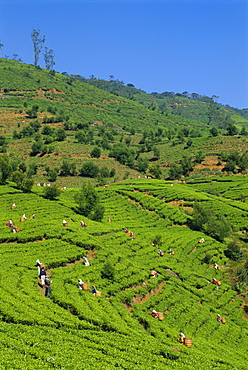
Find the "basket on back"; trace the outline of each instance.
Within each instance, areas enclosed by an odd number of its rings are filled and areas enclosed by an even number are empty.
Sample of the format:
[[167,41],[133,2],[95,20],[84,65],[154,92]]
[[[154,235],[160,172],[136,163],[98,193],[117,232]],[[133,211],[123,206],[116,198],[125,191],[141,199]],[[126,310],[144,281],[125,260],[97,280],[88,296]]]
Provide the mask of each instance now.
[[84,283],[81,285],[83,290],[86,291],[90,290],[89,289],[89,284],[88,283]]
[[158,312],[158,320],[160,320],[160,321],[164,319],[164,313],[162,312]]
[[184,345],[187,347],[192,347],[192,338],[184,338]]

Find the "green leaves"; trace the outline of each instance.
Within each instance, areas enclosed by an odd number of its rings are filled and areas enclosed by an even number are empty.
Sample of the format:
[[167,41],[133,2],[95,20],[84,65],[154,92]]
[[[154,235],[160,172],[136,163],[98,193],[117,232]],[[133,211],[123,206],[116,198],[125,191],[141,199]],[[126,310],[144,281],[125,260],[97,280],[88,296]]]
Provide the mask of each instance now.
[[100,204],[100,200],[98,195],[96,191],[90,183],[87,183],[87,184],[83,186],[81,190],[76,194],[74,198],[77,203],[78,203],[77,210],[79,213],[92,219],[96,221],[100,221],[103,217],[104,211],[104,207]]

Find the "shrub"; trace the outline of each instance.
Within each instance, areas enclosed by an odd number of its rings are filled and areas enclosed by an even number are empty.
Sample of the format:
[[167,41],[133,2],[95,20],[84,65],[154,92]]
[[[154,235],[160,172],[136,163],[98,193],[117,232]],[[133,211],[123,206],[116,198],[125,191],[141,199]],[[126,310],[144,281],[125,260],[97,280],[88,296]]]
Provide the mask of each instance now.
[[43,197],[50,200],[54,200],[60,195],[61,191],[58,187],[54,186],[48,186],[43,189]]
[[56,139],[59,141],[64,141],[66,137],[66,133],[64,129],[62,128],[61,128],[57,130],[56,135]]
[[78,205],[76,210],[81,214],[92,219],[96,221],[100,221],[103,217],[104,212],[104,208],[100,203],[99,197],[96,191],[90,183],[83,185],[82,189],[76,194],[74,198]]
[[106,262],[101,272],[101,277],[103,278],[107,278],[105,279],[111,280],[113,281],[115,277],[115,270],[113,266],[108,262]]
[[99,167],[97,165],[90,161],[84,163],[80,170],[80,175],[82,176],[94,178],[96,177],[99,171]]
[[237,243],[233,242],[232,242],[228,244],[227,248],[224,252],[226,256],[227,257],[232,260],[234,261],[238,260],[242,257],[242,253],[240,249],[240,247]]
[[96,158],[100,158],[101,154],[101,149],[98,147],[94,147],[92,151],[91,152],[91,157]]

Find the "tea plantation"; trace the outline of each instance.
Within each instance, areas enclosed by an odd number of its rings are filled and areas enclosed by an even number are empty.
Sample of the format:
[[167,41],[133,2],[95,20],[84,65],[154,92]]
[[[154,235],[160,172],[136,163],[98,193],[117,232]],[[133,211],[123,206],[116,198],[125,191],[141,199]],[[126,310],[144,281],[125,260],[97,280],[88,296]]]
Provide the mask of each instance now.
[[[201,232],[192,230],[188,227],[192,207],[196,201],[226,215],[232,227],[238,232],[247,230],[247,203],[239,201],[238,194],[248,192],[245,180],[227,188],[223,182],[182,184],[150,179],[138,179],[119,183],[97,189],[105,211],[102,222],[95,222],[76,213],[74,195],[80,189],[68,188],[54,201],[43,199],[41,187],[33,186],[31,193],[24,193],[9,184],[0,186],[0,260],[1,264],[0,287],[0,369],[104,369],[109,370],[117,368],[134,370],[195,369],[244,370],[248,368],[247,349],[248,323],[244,308],[244,302],[231,287],[228,271],[229,260],[224,253],[226,242],[220,242]],[[52,281],[50,299],[46,297],[37,277],[36,259],[44,263]],[[177,340],[181,331],[192,340],[192,347],[187,347]],[[164,314],[164,320],[159,320],[151,315],[153,309]],[[6,224],[11,220],[20,230],[14,234]],[[78,289],[78,278],[88,284],[88,290]],[[216,321],[217,313],[226,318],[226,324]],[[98,297],[91,293],[92,286],[102,293]],[[84,266],[83,256],[88,258],[91,266]],[[80,220],[87,222],[87,227],[80,227]],[[216,193],[208,190],[212,185],[216,186]],[[159,275],[154,277],[149,274],[154,269]],[[211,283],[214,279],[221,282],[219,286]],[[28,218],[21,223],[23,213]],[[221,269],[215,269],[213,264],[218,264]],[[67,226],[62,225],[63,220],[67,221]],[[17,208],[10,209],[14,202]],[[159,250],[165,252],[162,257]],[[204,242],[198,243],[202,237]]]

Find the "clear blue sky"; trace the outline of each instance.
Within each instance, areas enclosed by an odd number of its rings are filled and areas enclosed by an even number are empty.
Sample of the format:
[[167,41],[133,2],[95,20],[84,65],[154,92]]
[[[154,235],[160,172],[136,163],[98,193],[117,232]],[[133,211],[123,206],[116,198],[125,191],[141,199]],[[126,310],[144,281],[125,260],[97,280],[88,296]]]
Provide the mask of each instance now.
[[[240,108],[248,108],[248,2],[239,0],[173,0],[136,1],[118,0],[88,0],[68,1],[56,0],[0,0],[0,43],[4,44],[3,52],[11,58],[17,53],[24,63],[34,64],[33,44],[30,35],[33,29],[40,29],[42,35],[46,36],[45,46],[55,51],[55,71],[77,74],[87,78],[91,75],[108,80],[110,75],[126,83],[131,83],[148,93],[169,91],[180,92],[187,91],[209,96],[215,95],[219,96],[218,102]],[[43,56],[40,55],[39,65],[44,68]]]

